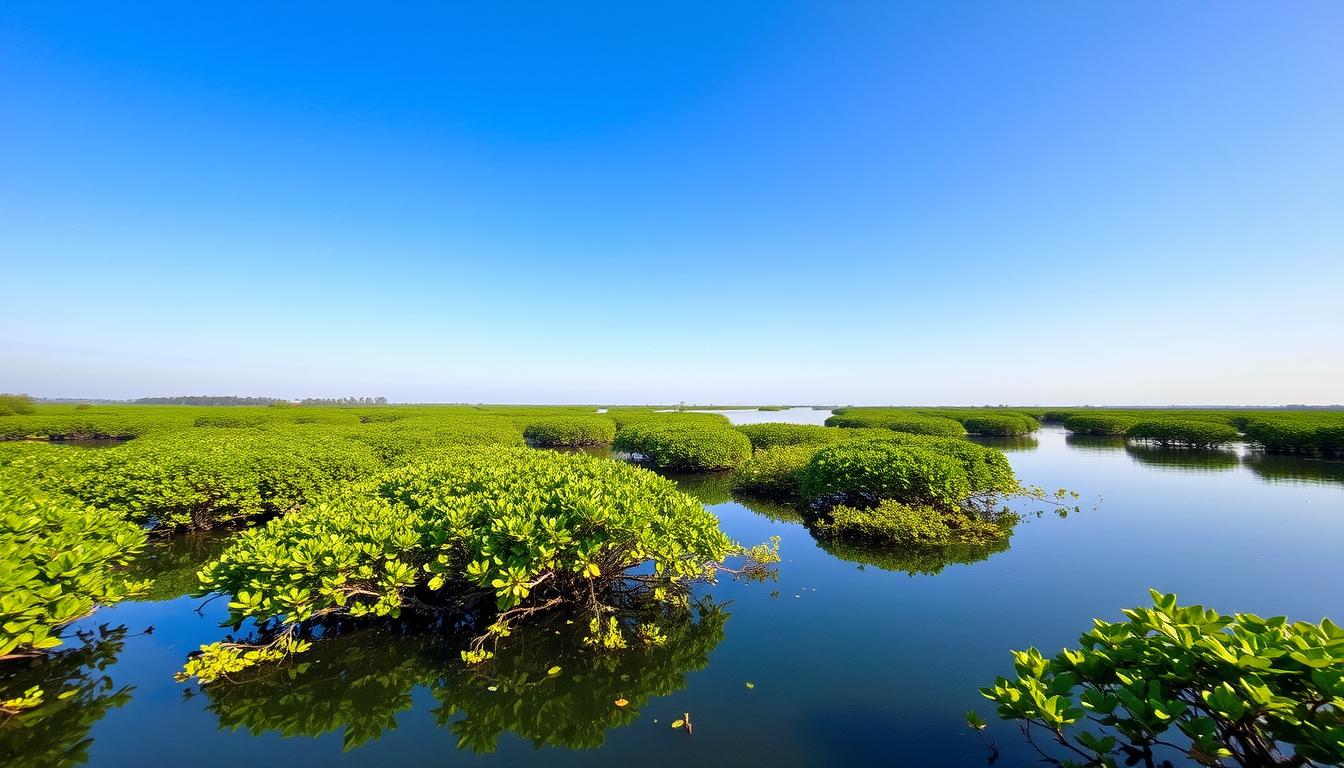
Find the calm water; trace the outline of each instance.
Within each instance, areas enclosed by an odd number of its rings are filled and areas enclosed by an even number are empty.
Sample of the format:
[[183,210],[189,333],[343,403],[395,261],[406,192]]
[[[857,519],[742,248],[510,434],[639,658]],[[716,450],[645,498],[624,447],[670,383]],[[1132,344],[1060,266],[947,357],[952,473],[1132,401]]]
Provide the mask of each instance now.
[[[172,597],[173,584],[187,584],[194,562],[216,551],[220,543],[206,538],[177,541],[152,566],[168,576],[155,601],[102,610],[81,628],[125,625],[128,634],[61,661],[73,671],[100,651],[108,686],[77,697],[46,728],[0,743],[4,765],[52,765],[79,753],[78,737],[86,728],[88,765],[469,765],[791,765],[981,766],[988,752],[961,723],[966,708],[991,713],[975,689],[1010,669],[1009,650],[1034,645],[1054,651],[1088,628],[1092,616],[1116,618],[1121,608],[1146,602],[1149,585],[1223,610],[1344,620],[1344,464],[1229,454],[1143,450],[1109,442],[1069,441],[1061,430],[1046,428],[1034,439],[1002,442],[1022,481],[1083,492],[1083,511],[1063,519],[1049,513],[1019,526],[1008,549],[959,553],[960,564],[861,550],[826,552],[785,509],[729,500],[726,477],[686,478],[684,486],[714,508],[728,534],[748,544],[781,535],[784,562],[774,583],[725,582],[706,590],[720,607],[681,627],[665,651],[588,664],[548,627],[500,665],[492,682],[462,674],[454,645],[427,631],[359,630],[337,638],[302,671],[277,673],[222,691],[202,693],[171,681],[187,651],[221,636],[222,600],[193,612],[199,601]],[[1012,725],[992,723],[988,734],[1003,752],[998,765],[1017,766],[1035,762]],[[751,419],[820,421],[826,413],[802,411],[746,413]],[[686,711],[693,717],[693,736],[668,726]],[[547,679],[552,662],[564,671]]]

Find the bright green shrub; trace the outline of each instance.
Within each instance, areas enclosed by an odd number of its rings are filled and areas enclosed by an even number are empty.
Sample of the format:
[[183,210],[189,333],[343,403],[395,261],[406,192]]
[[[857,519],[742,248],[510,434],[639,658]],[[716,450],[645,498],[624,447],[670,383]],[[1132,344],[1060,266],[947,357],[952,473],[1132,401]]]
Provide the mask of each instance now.
[[801,483],[801,475],[813,456],[820,449],[818,445],[804,444],[800,445],[787,445],[759,450],[740,466],[733,476],[733,490],[749,494],[774,498],[791,498],[799,495]]
[[1039,428],[1039,423],[1034,419],[1025,415],[989,414],[964,418],[960,422],[967,433],[978,435],[1009,436],[1030,434]]
[[897,433],[884,438],[886,442],[915,447],[947,456],[958,462],[965,472],[973,495],[1000,494],[1012,494],[1021,490],[1009,461],[1003,451],[956,438],[901,434]]
[[1344,414],[1332,413],[1301,413],[1297,414],[1269,414],[1246,419],[1244,429],[1247,439],[1261,445],[1267,452],[1318,454],[1329,456],[1344,456]]
[[66,475],[64,489],[85,502],[120,513],[155,528],[201,530],[263,514],[283,514],[295,510],[317,496],[381,470],[382,465],[366,447],[338,437],[306,436],[254,430],[210,429],[145,438],[111,449],[83,452],[79,465]]
[[246,428],[259,426],[269,421],[260,415],[232,413],[234,414],[218,414],[198,417],[194,421],[194,426],[200,428]]
[[1224,445],[1238,439],[1239,434],[1236,428],[1228,424],[1218,422],[1168,418],[1156,418],[1136,422],[1126,430],[1126,438],[1133,440],[1146,440],[1165,446],[1181,446],[1206,448]]
[[689,418],[678,415],[640,421],[627,425],[619,430],[612,444],[613,451],[637,454],[655,468],[676,471],[708,471],[734,468],[751,456],[751,444],[745,435],[731,427],[726,421],[720,422]]
[[1078,435],[1098,436],[1115,435],[1123,435],[1135,421],[1132,417],[1094,413],[1080,413],[1070,416],[1064,420],[1063,425],[1069,432]]
[[113,512],[85,507],[69,497],[36,491],[30,485],[0,479],[0,659],[37,654],[60,645],[60,628],[104,605],[113,604],[144,590],[147,584],[128,581],[117,569],[130,561],[146,544],[145,532]]
[[868,413],[850,411],[844,414],[828,417],[824,424],[829,427],[858,428],[880,428],[898,432],[913,434],[954,437],[963,435],[965,430],[960,423],[952,419],[938,416],[923,416],[912,414],[893,414],[888,412]]
[[953,458],[926,448],[883,441],[844,443],[823,447],[815,454],[801,473],[800,491],[803,498],[814,504],[828,505],[834,503],[871,507],[887,498],[915,505],[930,505],[945,509],[956,509],[971,493],[971,486],[963,465]]
[[351,440],[369,446],[381,462],[392,464],[426,451],[474,446],[525,446],[521,432],[506,420],[492,417],[472,417],[449,419],[439,419],[420,416],[393,422],[361,424],[339,432]]
[[[665,478],[624,463],[581,455],[525,450],[461,451],[456,457],[402,467],[236,537],[236,543],[201,571],[203,590],[229,594],[232,621],[252,619],[288,625],[322,617],[396,616],[409,605],[441,602],[494,616],[490,634],[507,635],[510,623],[541,607],[577,605],[596,619],[646,600],[656,604],[682,595],[688,583],[711,575],[713,566],[737,549],[719,529],[716,518]],[[187,665],[187,673],[205,681],[249,663],[248,651],[215,643]],[[615,626],[601,634],[607,648],[624,636]],[[463,657],[474,662],[487,657],[479,645]],[[301,649],[281,635],[274,650]]]
[[616,433],[615,422],[608,418],[597,416],[556,416],[531,421],[524,430],[523,435],[530,444],[540,447],[603,445],[611,443]]
[[31,397],[21,394],[0,393],[0,416],[23,415],[33,413],[35,409]]
[[[1016,679],[999,678],[980,693],[997,704],[999,717],[1021,721],[1029,738],[1033,727],[1072,750],[1070,757],[1090,765],[1157,764],[1153,751],[1158,741],[1188,743],[1190,756],[1206,766],[1228,760],[1246,767],[1344,765],[1344,631],[1328,620],[1315,624],[1241,614],[1226,617],[1200,606],[1178,606],[1176,596],[1153,591],[1154,607],[1125,610],[1126,622],[1095,621],[1096,626],[1080,638],[1080,646],[1047,659],[1034,648],[1013,653]],[[984,721],[972,713],[967,716],[973,727],[984,728]]]
[[783,446],[811,444],[816,445],[859,439],[873,439],[890,436],[890,431],[881,428],[869,429],[857,428],[845,429],[812,425],[781,423],[759,423],[755,424],[736,425],[736,429],[748,437],[754,449],[759,449]]

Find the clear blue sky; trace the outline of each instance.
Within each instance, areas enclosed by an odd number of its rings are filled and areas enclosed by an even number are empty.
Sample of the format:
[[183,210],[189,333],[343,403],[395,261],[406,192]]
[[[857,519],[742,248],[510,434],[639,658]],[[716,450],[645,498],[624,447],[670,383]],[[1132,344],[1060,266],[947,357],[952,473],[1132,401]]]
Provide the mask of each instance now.
[[41,395],[118,397],[194,393],[294,396],[384,395],[394,400],[497,402],[1214,403],[1344,402],[1344,3],[764,2],[382,4],[9,2],[0,7],[0,252],[5,280],[0,389]]

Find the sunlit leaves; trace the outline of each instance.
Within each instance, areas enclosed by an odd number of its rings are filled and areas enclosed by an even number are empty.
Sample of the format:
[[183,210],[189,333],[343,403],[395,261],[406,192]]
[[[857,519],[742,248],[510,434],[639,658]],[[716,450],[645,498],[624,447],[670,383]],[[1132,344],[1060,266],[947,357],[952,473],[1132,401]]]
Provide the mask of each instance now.
[[[1244,766],[1303,764],[1282,756],[1280,745],[1290,745],[1298,757],[1324,764],[1344,762],[1344,632],[1328,620],[1315,624],[1244,614],[1224,616],[1200,606],[1179,606],[1175,595],[1152,592],[1153,608],[1126,609],[1124,622],[1096,621],[1093,629],[1080,637],[1081,647],[1047,658],[1034,649],[1013,653],[1015,680],[1001,678],[980,692],[997,705],[999,716],[1043,727],[1057,738],[1066,738],[1104,765],[1112,754],[1140,755],[1168,736],[1173,726],[1188,740],[1190,756],[1206,765],[1229,758]],[[1074,728],[1085,715],[1105,730],[1101,733]]]
[[43,652],[61,645],[60,628],[102,606],[113,604],[143,592],[148,586],[147,582],[129,581],[121,570],[146,543],[144,531],[112,512],[88,508],[63,495],[38,492],[25,484],[0,480],[0,657]]
[[[648,594],[675,601],[682,597],[677,587],[706,576],[706,567],[737,550],[703,507],[662,477],[617,461],[518,449],[469,450],[390,471],[317,504],[298,510],[238,536],[234,545],[202,570],[203,590],[230,594],[231,623],[251,619],[292,623],[325,616],[397,616],[415,590],[442,593],[444,599],[471,599],[487,593],[501,615],[540,602],[551,605],[600,599],[632,569],[648,565],[657,578],[634,583]],[[614,651],[636,641],[651,646],[663,641],[656,627],[628,628],[603,621],[593,632],[593,647]],[[508,622],[496,622],[486,632],[497,639],[508,635]],[[478,647],[462,657],[470,664],[488,659]]]

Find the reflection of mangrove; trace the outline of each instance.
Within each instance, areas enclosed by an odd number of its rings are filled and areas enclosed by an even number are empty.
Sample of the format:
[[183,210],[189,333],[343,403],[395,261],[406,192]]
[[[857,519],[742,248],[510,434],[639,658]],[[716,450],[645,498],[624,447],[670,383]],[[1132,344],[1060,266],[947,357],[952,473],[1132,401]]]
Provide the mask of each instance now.
[[1344,484],[1344,461],[1334,460],[1304,458],[1299,456],[1271,454],[1255,452],[1248,455],[1245,460],[1246,465],[1259,477],[1270,482],[1304,482],[1324,484]]
[[130,701],[130,686],[118,688],[104,670],[114,663],[124,644],[126,628],[102,628],[78,633],[66,642],[77,639],[82,645],[51,653],[13,667],[5,667],[0,679],[0,700],[16,697],[35,686],[43,690],[43,704],[11,716],[0,715],[0,761],[8,768],[49,768],[76,765],[87,761],[87,751],[92,742],[87,732],[112,709]]
[[1007,452],[1036,450],[1039,446],[1039,441],[1034,435],[993,436],[983,435],[970,435],[966,439],[977,444]]
[[766,499],[744,494],[735,494],[732,499],[754,513],[778,522],[805,524],[805,515],[797,504],[776,500]]
[[704,505],[709,506],[725,503],[731,500],[732,472],[711,472],[690,474],[664,473],[664,475],[675,482],[681,491],[696,498]]
[[153,580],[148,592],[138,600],[155,602],[171,600],[193,593],[199,586],[197,573],[204,565],[219,556],[228,545],[231,537],[227,532],[215,531],[205,531],[183,534],[152,544],[128,568],[131,580]]
[[866,566],[870,565],[884,570],[907,573],[911,575],[936,575],[950,565],[971,564],[985,560],[997,553],[1007,551],[1010,547],[1010,537],[1006,537],[986,543],[953,543],[937,546],[917,546],[895,547],[866,542],[838,539],[817,538],[818,545],[829,554],[840,559]]
[[1157,467],[1178,469],[1197,472],[1209,472],[1229,470],[1239,466],[1241,460],[1236,452],[1227,450],[1190,448],[1173,448],[1141,443],[1129,443],[1125,449],[1130,457],[1140,464]]
[[666,641],[655,645],[636,644],[617,652],[599,652],[582,646],[587,627],[558,618],[515,633],[488,663],[466,667],[460,662],[461,637],[403,623],[331,629],[321,643],[280,666],[258,667],[204,688],[209,710],[216,714],[222,727],[289,736],[316,736],[341,730],[346,749],[358,746],[396,728],[396,714],[411,708],[414,688],[427,686],[440,705],[433,711],[437,722],[457,734],[459,747],[476,752],[493,752],[502,734],[513,733],[538,747],[593,748],[603,745],[607,730],[633,722],[651,697],[671,694],[686,686],[686,675],[707,665],[709,655],[722,639],[728,612],[707,602],[656,617]]
[[1104,436],[1082,435],[1070,433],[1065,436],[1066,445],[1077,450],[1106,452],[1119,450],[1123,450],[1127,445],[1127,440],[1122,436]]

